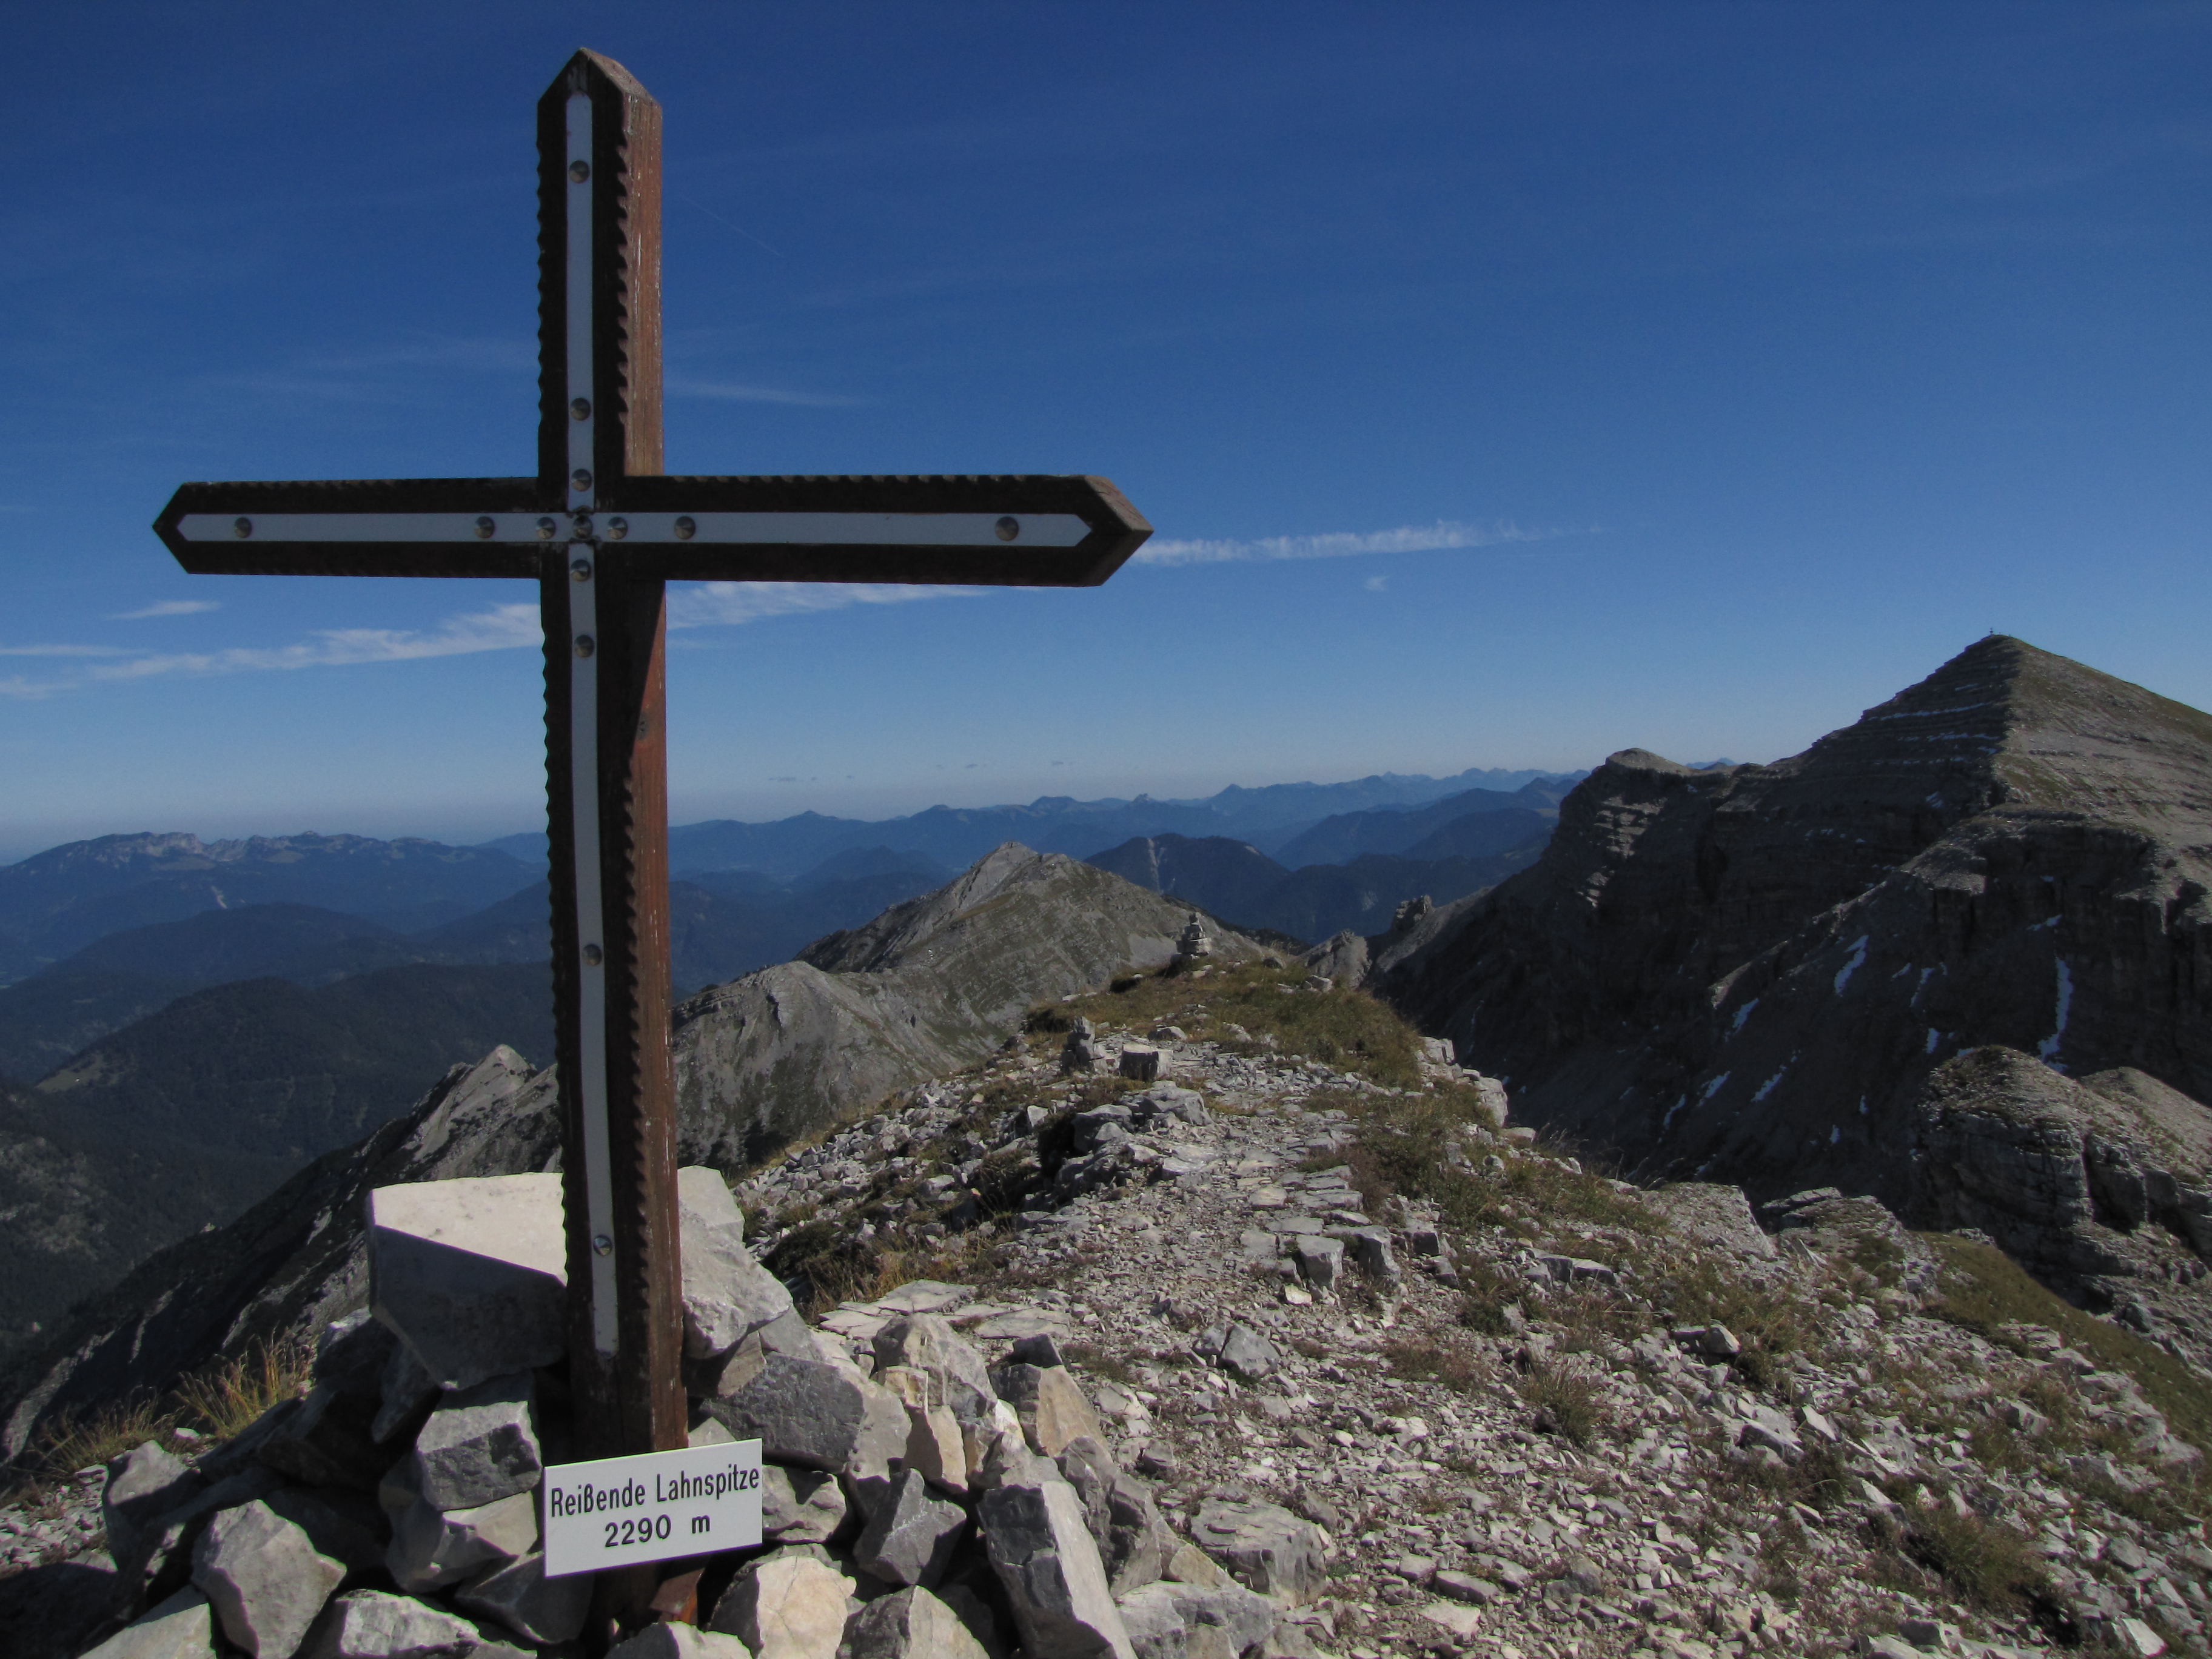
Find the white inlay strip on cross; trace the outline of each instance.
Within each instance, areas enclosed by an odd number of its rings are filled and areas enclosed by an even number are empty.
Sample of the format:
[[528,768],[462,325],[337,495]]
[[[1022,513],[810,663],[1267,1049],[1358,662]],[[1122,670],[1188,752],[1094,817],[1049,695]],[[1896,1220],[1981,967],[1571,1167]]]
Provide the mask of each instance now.
[[[1073,548],[1091,532],[1086,521],[1073,514],[807,512],[653,512],[589,515],[586,536],[602,542],[649,544],[954,547]],[[277,542],[337,543],[541,544],[568,540],[579,532],[569,517],[528,513],[285,513],[258,514],[244,518],[201,514],[183,515],[178,532],[189,543],[213,543],[241,539]],[[589,434],[574,430],[593,422],[572,422],[572,465],[589,465]],[[586,459],[574,461],[579,447]]]
[[[575,1084],[581,1115],[593,1341],[599,1352],[611,1356],[618,1347],[607,1061],[607,996],[599,812],[597,573],[589,546],[571,547],[572,580],[568,583],[570,644],[570,808],[574,856],[580,1073]],[[587,95],[566,100],[568,182],[566,203],[567,388],[574,410],[580,398],[586,417],[570,419],[571,468],[591,466],[593,430],[592,329],[592,106]],[[586,514],[594,500],[588,475],[583,489],[569,490],[571,510]]]

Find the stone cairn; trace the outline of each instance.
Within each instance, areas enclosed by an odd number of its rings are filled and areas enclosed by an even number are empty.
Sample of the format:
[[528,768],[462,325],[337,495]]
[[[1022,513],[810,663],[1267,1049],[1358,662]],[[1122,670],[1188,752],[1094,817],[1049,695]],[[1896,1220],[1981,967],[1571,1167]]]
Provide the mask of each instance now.
[[1179,937],[1174,963],[1180,968],[1188,968],[1212,953],[1212,941],[1205,930],[1200,915],[1194,911]]
[[[1311,1523],[1266,1504],[1222,1504],[1208,1519],[1211,1554],[1173,1538],[1144,1484],[1115,1465],[1096,1415],[1047,1330],[1017,1338],[995,1365],[932,1306],[930,1285],[908,1285],[879,1305],[901,1311],[864,1340],[811,1329],[745,1245],[743,1215],[716,1170],[692,1167],[679,1173],[684,1366],[693,1445],[759,1438],[763,1451],[761,1547],[665,1564],[656,1621],[614,1645],[616,1659],[1000,1659],[1015,1640],[1028,1659],[1229,1659],[1260,1650],[1284,1610],[1321,1593],[1325,1541]],[[560,1176],[540,1174],[390,1187],[370,1200],[370,1306],[328,1327],[310,1388],[192,1465],[149,1441],[110,1464],[101,1508],[118,1571],[120,1630],[89,1652],[101,1659],[434,1659],[580,1656],[593,1580],[544,1575],[538,1491],[545,1466],[568,1458]]]

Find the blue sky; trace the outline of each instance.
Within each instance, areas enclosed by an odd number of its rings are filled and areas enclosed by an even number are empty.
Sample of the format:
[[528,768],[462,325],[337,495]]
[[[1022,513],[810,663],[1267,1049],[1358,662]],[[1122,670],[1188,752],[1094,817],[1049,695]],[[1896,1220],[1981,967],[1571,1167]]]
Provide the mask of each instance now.
[[525,473],[534,422],[532,105],[573,48],[621,58],[664,104],[669,470],[725,472],[1091,471],[1114,477],[1158,529],[1154,546],[1102,590],[915,598],[891,592],[674,590],[671,661],[672,817],[855,813],[1487,765],[1575,768],[1632,744],[1688,759],[1792,753],[1995,628],[2209,707],[2208,538],[2212,9],[2204,5],[1585,4],[527,5],[19,7],[12,15],[0,470],[0,853],[132,829],[491,836],[543,821],[535,599],[524,584],[185,577],[145,527],[179,480]]

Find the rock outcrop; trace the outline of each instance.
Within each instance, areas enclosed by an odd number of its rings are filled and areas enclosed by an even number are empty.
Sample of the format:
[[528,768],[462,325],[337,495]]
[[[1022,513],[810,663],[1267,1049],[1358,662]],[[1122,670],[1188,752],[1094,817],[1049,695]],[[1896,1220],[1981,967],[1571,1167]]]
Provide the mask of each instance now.
[[1992,635],[1802,754],[1770,765],[1691,769],[1636,749],[1614,755],[1564,802],[1559,830],[1537,865],[1487,894],[1437,911],[1384,946],[1370,983],[1469,1063],[1510,1081],[1522,1121],[1571,1133],[1653,1170],[1723,1173],[1764,1194],[1827,1182],[1910,1207],[1920,1196],[1900,1150],[1917,1138],[1929,1074],[1967,1049],[2002,1044],[2077,1075],[2128,1066],[2191,1103],[2160,1108],[2201,1123],[2212,1071],[2212,717],[2015,640]]
[[[890,909],[865,928],[830,935],[790,962],[701,994],[676,1011],[674,1032],[682,1142],[685,1158],[731,1170],[887,1093],[975,1063],[1007,1038],[1030,1006],[1098,984],[1125,969],[1159,967],[1171,957],[1188,912],[1173,902],[1061,854],[1041,854],[1009,842],[943,889]],[[1215,947],[1227,961],[1258,954],[1251,940],[1224,933]]]

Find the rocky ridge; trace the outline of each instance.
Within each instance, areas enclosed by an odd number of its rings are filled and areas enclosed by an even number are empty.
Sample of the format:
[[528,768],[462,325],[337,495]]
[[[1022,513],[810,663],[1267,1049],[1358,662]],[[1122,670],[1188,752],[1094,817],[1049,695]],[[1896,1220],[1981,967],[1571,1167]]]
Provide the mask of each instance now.
[[[893,908],[866,928],[828,936],[802,961],[763,970],[690,1000],[677,1011],[673,1032],[682,1158],[735,1173],[794,1138],[818,1133],[899,1089],[975,1064],[1016,1034],[1034,995],[1060,996],[1103,981],[1129,963],[1156,967],[1173,957],[1188,911],[1077,860],[1007,845],[934,893]],[[0,1380],[0,1455],[14,1458],[62,1419],[119,1398],[165,1392],[189,1370],[244,1358],[267,1343],[309,1339],[367,1280],[364,1196],[379,1185],[558,1168],[553,1073],[532,1074],[519,1055],[501,1048],[472,1067],[455,1066],[411,1111],[301,1171],[234,1223],[181,1239],[78,1306]],[[60,1212],[77,1178],[45,1147],[0,1148],[0,1197],[20,1191],[32,1217]],[[1251,957],[1259,947],[1224,932],[1210,946],[1224,962]]]
[[[1739,1180],[1762,1199],[1823,1182],[1874,1194],[1917,1224],[1948,1214],[1946,1167],[1972,1161],[1952,1100],[1958,1058],[1995,1045],[2081,1079],[2104,1106],[2072,1090],[2041,1119],[2057,1145],[2069,1121],[2129,1142],[2138,1179],[2169,1199],[2094,1205],[2085,1218],[2116,1237],[2156,1227],[2184,1237],[2205,1179],[2212,1039],[2212,717],[2013,639],[1991,635],[1846,728],[1773,765],[1689,769],[1637,749],[1614,755],[1565,799],[1559,830],[1536,866],[1484,896],[1436,909],[1370,941],[1370,985],[1471,1064],[1510,1079],[1525,1117],[1651,1172]],[[2071,1254],[2067,1288],[2101,1308],[2136,1301],[2124,1248],[2078,1249],[2054,1233],[2036,1252],[2052,1263]],[[2205,1356],[2203,1312],[2166,1333]],[[2104,1157],[2077,1134],[2074,1162]],[[2118,1189],[2082,1176],[2093,1195]]]
[[[698,1423],[769,1442],[776,1548],[719,1561],[668,1604],[709,1629],[646,1634],[641,1653],[818,1655],[1021,1650],[1028,1655],[1614,1654],[2021,1652],[2083,1642],[2122,1652],[2202,1651],[2209,1572],[2198,1439],[2212,1426],[2204,1380],[2126,1330],[2059,1304],[1972,1234],[1910,1235],[1873,1199],[1802,1191],[1755,1212],[1738,1188],[1693,1182],[1647,1190],[1607,1179],[1504,1120],[1502,1091],[1392,1023],[1371,1000],[1291,968],[1186,968],[1034,1012],[1024,1041],[969,1068],[896,1093],[872,1117],[769,1162],[730,1188],[705,1170],[685,1176],[688,1348]],[[17,1578],[0,1588],[0,1619],[69,1568],[95,1612],[120,1588],[143,1602],[167,1580],[115,1577],[100,1536],[135,1563],[156,1517],[131,1507],[173,1457],[200,1480],[257,1484],[190,1552],[206,1633],[161,1651],[210,1653],[254,1619],[249,1576],[201,1563],[295,1528],[323,1559],[296,1651],[392,1654],[404,1607],[457,1654],[568,1650],[526,1585],[531,1542],[481,1491],[436,1486],[527,1407],[542,1464],[559,1440],[559,1364],[483,1400],[404,1383],[345,1353],[383,1332],[336,1307],[313,1393],[220,1450],[172,1438],[0,1516]],[[337,1480],[333,1454],[362,1441],[331,1405],[372,1370],[388,1437]],[[390,1492],[365,1550],[309,1506],[365,1478]],[[443,1547],[460,1576],[407,1588],[400,1569]],[[509,1455],[494,1485],[528,1480],[537,1465]],[[394,1310],[412,1349],[436,1346]]]

